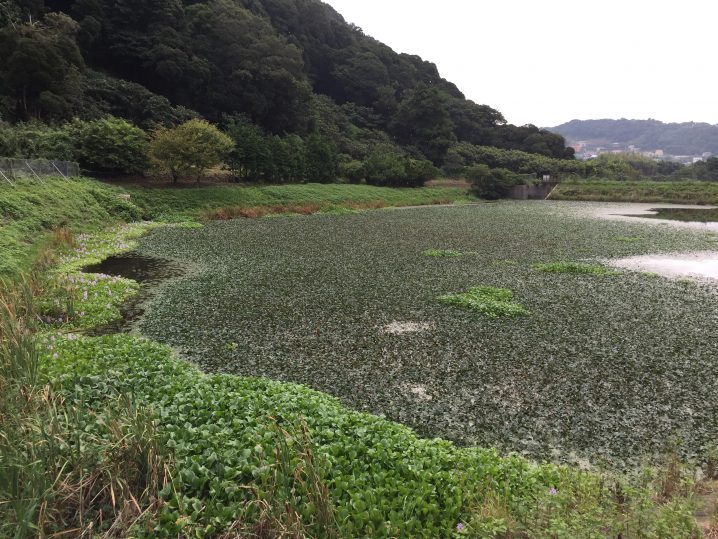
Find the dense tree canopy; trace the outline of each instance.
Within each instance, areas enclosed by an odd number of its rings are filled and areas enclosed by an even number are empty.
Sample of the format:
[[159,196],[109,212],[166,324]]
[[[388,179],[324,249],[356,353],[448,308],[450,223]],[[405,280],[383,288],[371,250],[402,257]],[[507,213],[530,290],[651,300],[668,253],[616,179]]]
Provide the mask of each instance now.
[[297,134],[305,140],[315,134],[330,140],[336,153],[350,160],[365,160],[372,155],[386,152],[443,165],[450,147],[457,142],[521,150],[555,158],[572,158],[561,137],[532,126],[510,126],[496,109],[467,100],[455,85],[441,77],[436,66],[414,55],[398,54],[345,21],[334,9],[318,0],[0,0],[0,118],[12,122],[36,119],[58,123],[76,117],[91,120],[114,114],[146,129],[176,126],[196,116],[222,125],[239,114],[263,132],[279,136],[284,145],[286,135]]

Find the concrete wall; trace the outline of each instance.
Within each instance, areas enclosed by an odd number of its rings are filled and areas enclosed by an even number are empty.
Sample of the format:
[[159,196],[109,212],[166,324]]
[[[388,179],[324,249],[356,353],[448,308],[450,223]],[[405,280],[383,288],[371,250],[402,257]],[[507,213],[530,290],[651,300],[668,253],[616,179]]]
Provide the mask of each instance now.
[[513,187],[509,196],[511,199],[526,200],[544,200],[558,183],[559,182],[545,182],[537,185],[521,185]]

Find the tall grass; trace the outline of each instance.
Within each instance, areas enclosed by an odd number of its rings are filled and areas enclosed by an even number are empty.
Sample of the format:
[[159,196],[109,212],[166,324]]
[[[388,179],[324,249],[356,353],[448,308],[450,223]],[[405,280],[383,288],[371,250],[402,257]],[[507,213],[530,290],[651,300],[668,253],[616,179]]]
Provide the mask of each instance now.
[[0,288],[0,435],[0,537],[26,538],[60,536],[118,536],[161,506],[157,494],[168,480],[168,460],[161,450],[152,411],[135,405],[126,396],[116,395],[90,409],[66,395],[58,394],[42,380],[40,373],[41,346],[51,346],[38,338],[35,293],[38,288],[34,276],[14,281],[2,281]]

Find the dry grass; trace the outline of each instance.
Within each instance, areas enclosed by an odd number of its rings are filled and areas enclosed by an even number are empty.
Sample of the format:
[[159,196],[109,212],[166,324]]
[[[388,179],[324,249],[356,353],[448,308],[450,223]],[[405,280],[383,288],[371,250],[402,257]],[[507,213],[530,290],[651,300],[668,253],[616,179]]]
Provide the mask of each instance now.
[[[249,502],[257,508],[260,516],[252,525],[239,519],[221,534],[219,539],[301,539],[320,536],[329,539],[339,538],[338,526],[328,486],[322,478],[321,468],[311,448],[311,442],[307,425],[303,421],[294,436],[274,423],[274,428],[278,435],[278,443],[275,449],[276,462],[271,478],[262,489],[266,494],[261,497],[256,488],[252,488],[254,501]],[[311,517],[303,516],[298,508],[286,498],[289,492],[303,495],[305,506],[312,506],[316,509]],[[288,441],[294,439],[299,443],[290,448]],[[293,465],[293,459],[299,461]]]
[[168,463],[160,448],[152,411],[135,405],[127,398],[118,396],[99,403],[92,409],[54,392],[51,386],[42,382],[38,373],[42,346],[35,335],[36,323],[35,295],[40,287],[32,277],[17,282],[3,282],[0,290],[0,445],[0,537],[11,531],[13,537],[124,537],[129,528],[162,506],[156,495],[168,480]]
[[[309,215],[333,208],[341,208],[359,211],[379,209],[389,207],[399,207],[413,205],[411,202],[394,204],[379,200],[371,201],[347,201],[337,205],[332,205],[325,203],[308,202],[304,203],[244,207],[246,206],[225,207],[205,212],[202,217],[207,220],[227,220],[239,218],[258,218],[270,215],[292,214],[299,215]],[[447,198],[430,200],[430,205],[440,205],[451,204],[454,200]]]
[[468,181],[463,179],[436,179],[425,182],[425,187],[439,188],[448,187],[459,188],[469,190],[472,184]]
[[304,203],[300,204],[287,204],[268,206],[262,206],[244,207],[240,206],[225,208],[221,208],[207,212],[202,216],[208,220],[228,220],[238,218],[257,218],[269,215],[286,214],[296,214],[307,215],[316,213],[322,210],[325,206],[318,203]]

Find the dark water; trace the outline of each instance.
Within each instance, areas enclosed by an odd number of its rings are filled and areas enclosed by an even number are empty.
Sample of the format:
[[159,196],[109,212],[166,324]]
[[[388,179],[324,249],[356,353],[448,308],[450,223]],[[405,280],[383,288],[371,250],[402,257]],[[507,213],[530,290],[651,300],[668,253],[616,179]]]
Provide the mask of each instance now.
[[168,280],[185,274],[186,270],[178,263],[171,260],[143,255],[136,252],[129,252],[118,255],[112,256],[97,264],[86,266],[83,271],[89,273],[99,273],[129,278],[141,284],[138,294],[129,299],[122,309],[123,318],[110,324],[91,330],[90,334],[98,336],[130,331],[134,325],[143,315],[148,301],[154,297],[157,292],[159,285]]
[[655,208],[656,214],[648,217],[659,219],[666,219],[682,221],[705,222],[713,222],[718,221],[718,209],[714,208]]

